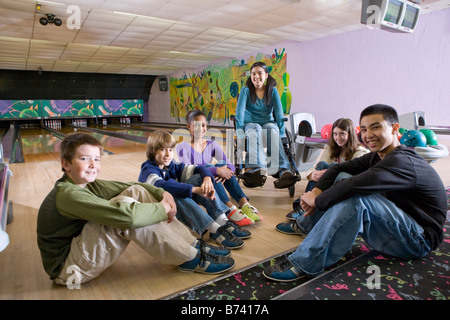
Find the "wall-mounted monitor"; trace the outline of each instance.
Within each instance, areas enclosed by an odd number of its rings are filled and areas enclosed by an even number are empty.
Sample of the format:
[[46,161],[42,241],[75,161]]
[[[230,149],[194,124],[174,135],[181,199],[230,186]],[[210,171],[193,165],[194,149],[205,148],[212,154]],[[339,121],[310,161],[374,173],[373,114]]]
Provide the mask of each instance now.
[[380,14],[381,14],[382,19],[380,22],[381,25],[387,27],[387,28],[398,29],[401,21],[403,5],[404,5],[403,1],[397,0],[389,0],[387,1],[383,1]]
[[418,19],[420,14],[420,6],[416,4],[406,0],[405,4],[405,8],[403,12],[403,18],[400,25],[398,29],[401,31],[408,32],[412,33],[414,30],[417,24]]
[[361,19],[361,23],[369,25],[393,32],[413,32],[417,24],[418,17],[420,13],[420,7],[419,5],[407,0],[362,0]]

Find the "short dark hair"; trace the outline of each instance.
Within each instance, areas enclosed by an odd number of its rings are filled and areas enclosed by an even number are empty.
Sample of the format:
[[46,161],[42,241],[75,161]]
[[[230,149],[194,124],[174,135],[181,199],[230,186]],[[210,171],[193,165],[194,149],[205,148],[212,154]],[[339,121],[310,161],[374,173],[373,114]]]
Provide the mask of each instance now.
[[382,114],[385,120],[391,125],[399,122],[399,120],[397,112],[394,108],[388,105],[382,104],[375,104],[365,108],[361,113],[359,121],[361,122],[361,119],[365,116],[373,114]]
[[[99,147],[100,151],[100,155],[103,151],[103,147],[100,141],[91,135],[86,133],[82,133],[76,132],[78,133],[73,133],[68,135],[62,142],[60,146],[60,151],[61,159],[65,160],[69,163],[71,163],[75,155],[77,150],[80,146],[85,144],[93,146]],[[61,169],[65,172],[64,168]]]

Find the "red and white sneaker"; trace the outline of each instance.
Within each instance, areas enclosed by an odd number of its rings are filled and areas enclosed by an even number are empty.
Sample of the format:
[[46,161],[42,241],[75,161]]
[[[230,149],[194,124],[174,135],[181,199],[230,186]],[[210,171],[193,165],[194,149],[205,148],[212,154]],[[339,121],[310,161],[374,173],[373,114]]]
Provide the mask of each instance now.
[[230,213],[226,215],[228,219],[235,222],[238,226],[245,226],[254,224],[255,222],[254,220],[246,216],[241,210],[236,208],[236,206],[232,206],[230,209]]

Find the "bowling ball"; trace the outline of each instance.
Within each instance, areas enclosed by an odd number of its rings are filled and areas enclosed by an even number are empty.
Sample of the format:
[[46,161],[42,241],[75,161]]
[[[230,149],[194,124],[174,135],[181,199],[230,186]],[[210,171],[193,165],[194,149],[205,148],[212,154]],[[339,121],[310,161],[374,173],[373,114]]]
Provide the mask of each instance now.
[[429,129],[420,129],[419,131],[423,133],[425,136],[427,141],[427,145],[436,145],[438,144],[438,140],[436,135],[435,132]]
[[417,130],[408,130],[403,134],[401,140],[400,138],[400,143],[405,145],[408,147],[426,147],[427,145],[427,140],[424,134],[421,132]]
[[321,130],[321,137],[324,139],[329,139],[332,135],[332,124],[325,124]]

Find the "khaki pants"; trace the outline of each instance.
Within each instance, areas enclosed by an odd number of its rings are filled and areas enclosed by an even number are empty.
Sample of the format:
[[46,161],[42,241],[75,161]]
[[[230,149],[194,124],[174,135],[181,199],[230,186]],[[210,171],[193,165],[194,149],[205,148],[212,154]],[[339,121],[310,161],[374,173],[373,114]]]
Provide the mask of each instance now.
[[[70,252],[64,263],[59,276],[55,279],[55,283],[60,285],[81,284],[94,279],[115,262],[127,247],[130,241],[134,241],[149,254],[162,263],[178,265],[195,258],[197,251],[192,245],[196,239],[187,228],[179,220],[175,220],[170,223],[162,222],[156,224],[138,228],[120,229],[107,226],[92,222],[86,223],[80,235],[72,240]],[[145,188],[135,185],[125,190],[118,196],[110,200],[114,202],[124,201],[129,202],[158,202]]]

